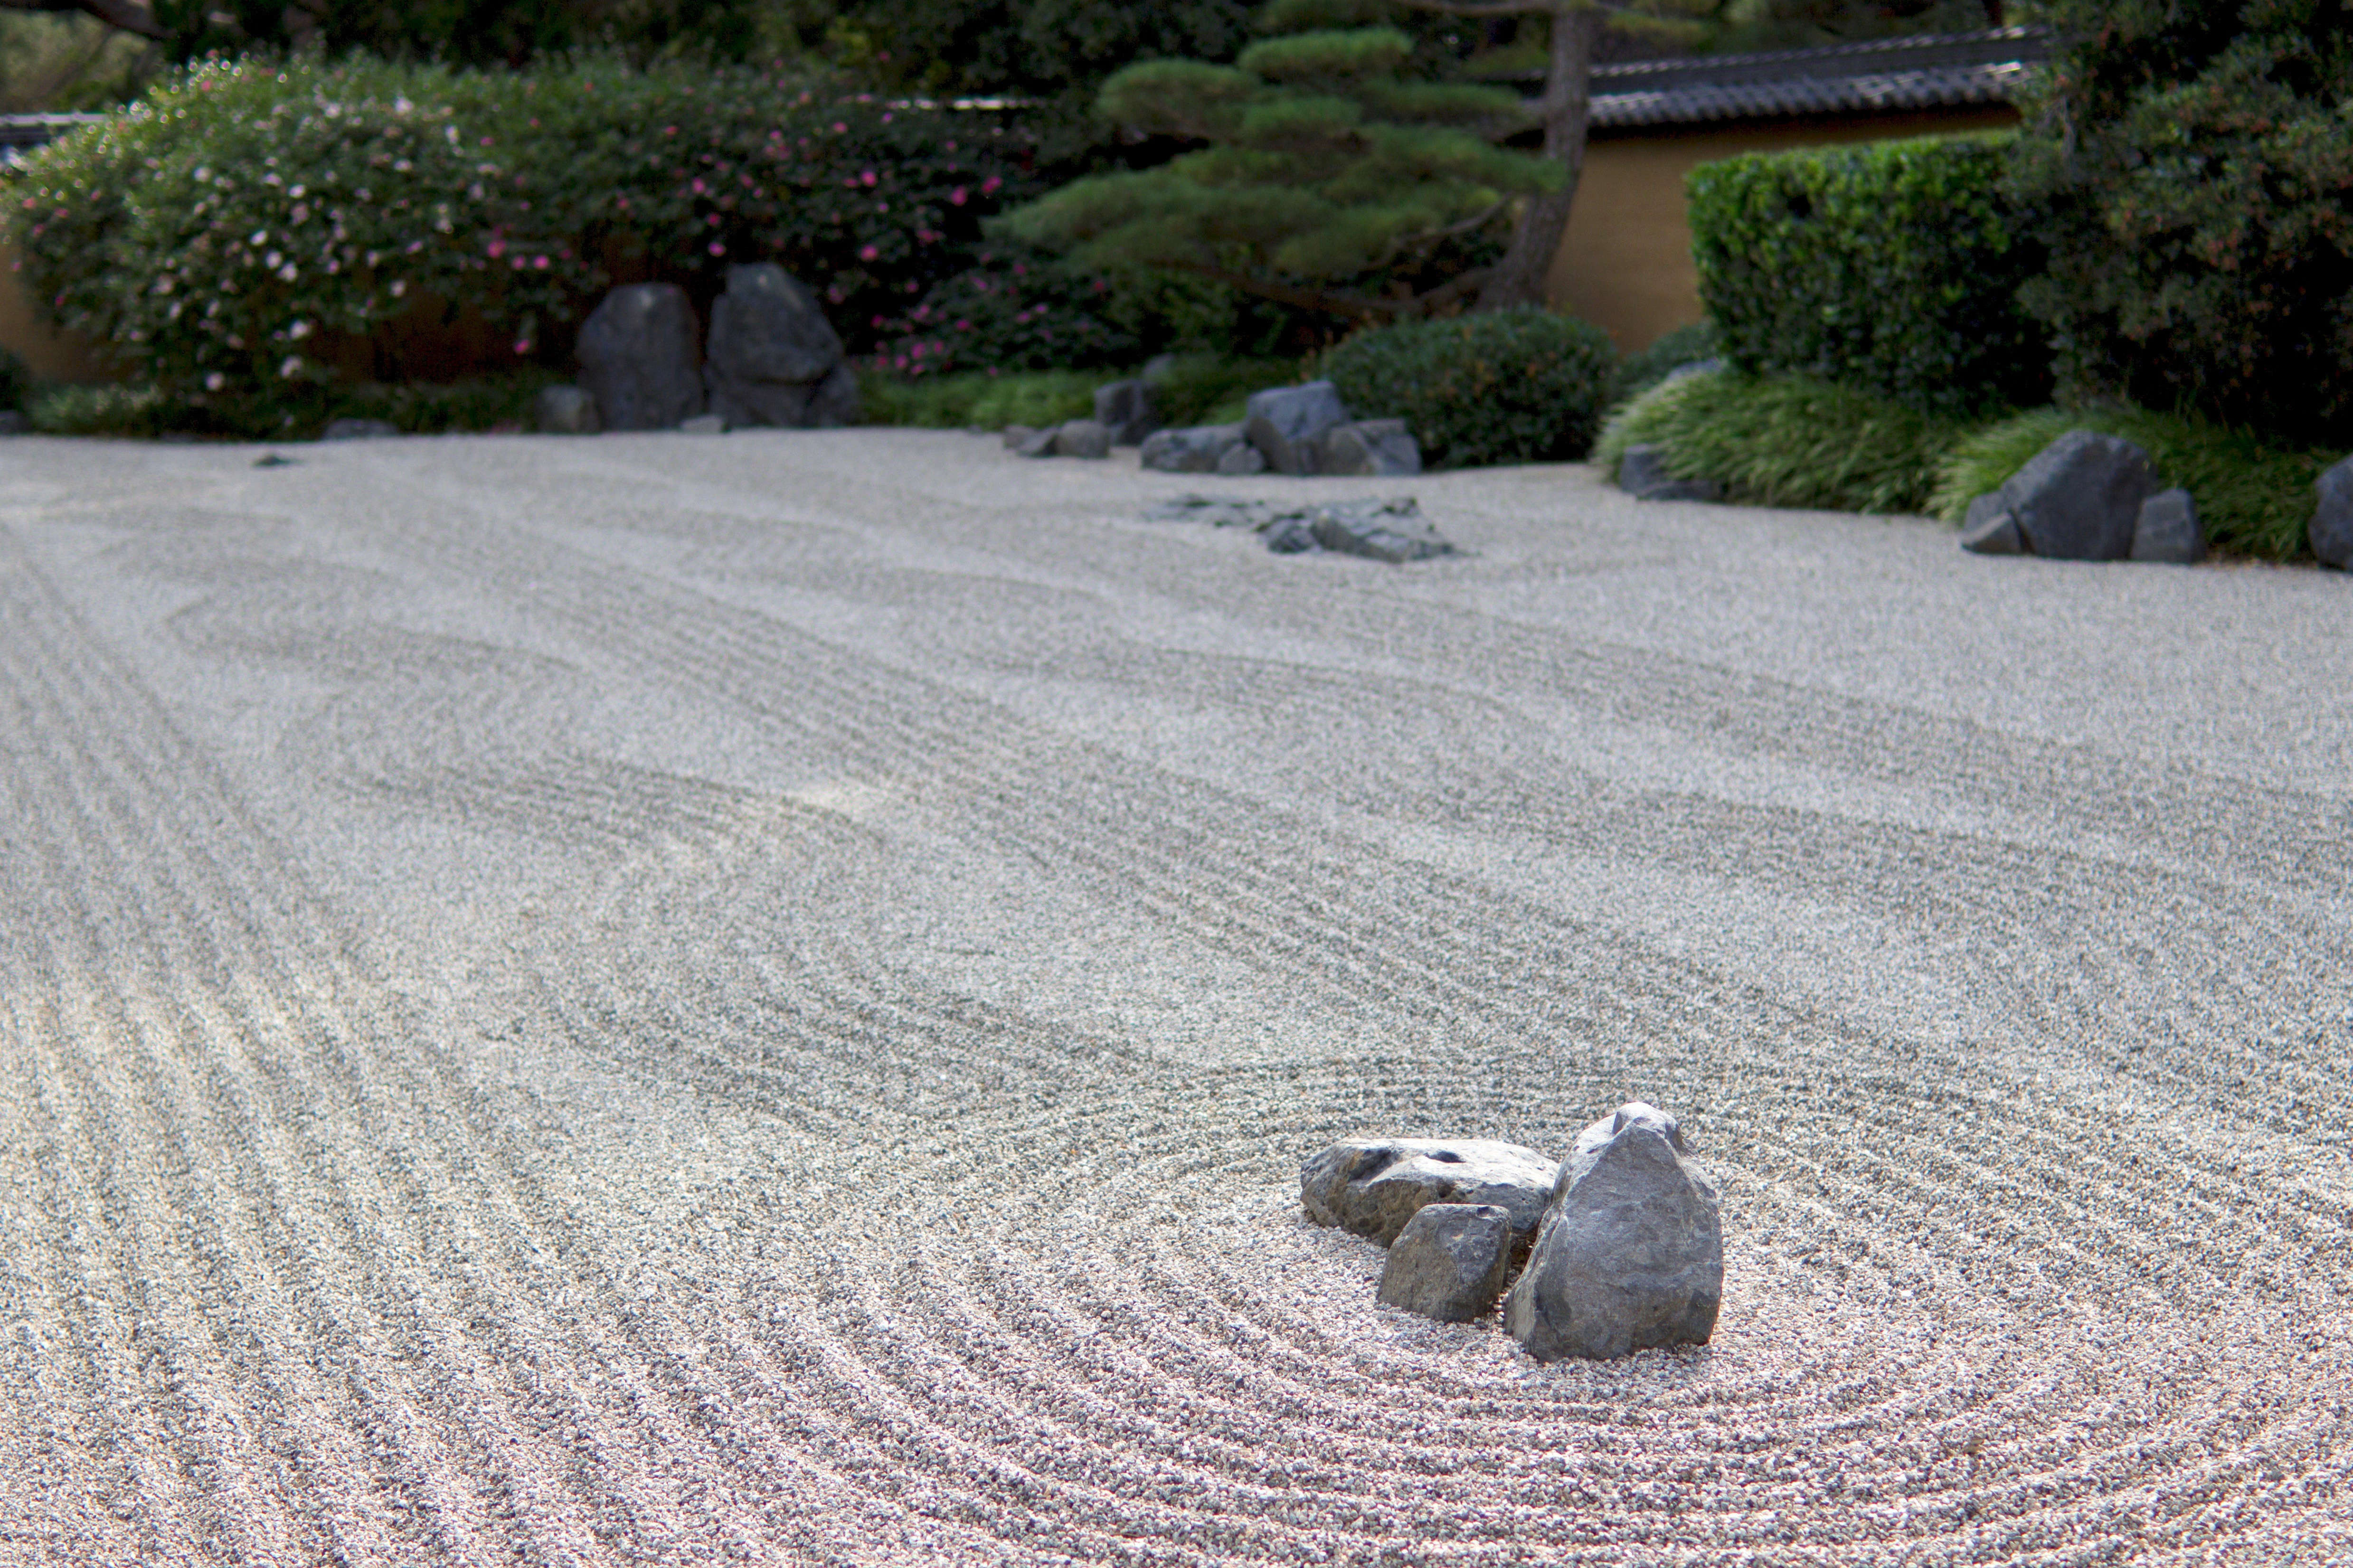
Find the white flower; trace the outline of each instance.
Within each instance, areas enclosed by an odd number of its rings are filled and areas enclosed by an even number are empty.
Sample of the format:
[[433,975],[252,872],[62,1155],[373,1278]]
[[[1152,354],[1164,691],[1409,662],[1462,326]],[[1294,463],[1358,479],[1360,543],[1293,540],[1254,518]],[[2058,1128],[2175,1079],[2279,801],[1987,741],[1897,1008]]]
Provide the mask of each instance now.
[[282,363],[280,368],[280,378],[290,378],[297,374],[302,367],[303,362],[300,356],[290,355]]
[[393,106],[395,114],[405,116],[413,111],[414,104],[404,96],[396,98]]
[[283,280],[290,282],[295,281],[299,276],[299,269],[294,264],[290,262],[279,269],[278,276]]
[[291,323],[288,331],[289,339],[295,341],[299,341],[308,336],[313,329],[311,323],[306,320],[298,320]]
[[269,236],[267,228],[255,230],[248,239],[248,244],[258,247],[265,243]]
[[291,216],[293,224],[299,225],[306,221],[310,214],[310,209],[306,204],[297,204],[292,210]]
[[280,267],[283,259],[282,254],[276,250],[270,250],[265,258],[265,265],[272,269]]
[[288,193],[290,198],[299,200],[304,196],[306,189],[305,185],[299,184],[291,186]]
[[394,279],[389,286],[389,291],[396,298],[403,297],[406,286],[405,279]]
[[218,391],[226,384],[226,378],[223,373],[216,371],[207,374],[205,379],[204,385],[207,391]]

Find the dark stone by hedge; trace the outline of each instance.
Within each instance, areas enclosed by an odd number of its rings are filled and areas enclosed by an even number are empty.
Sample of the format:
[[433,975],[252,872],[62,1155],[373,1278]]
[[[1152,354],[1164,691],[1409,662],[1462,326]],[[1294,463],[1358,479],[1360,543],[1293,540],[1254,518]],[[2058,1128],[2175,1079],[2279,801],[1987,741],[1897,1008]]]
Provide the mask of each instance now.
[[608,430],[669,429],[703,411],[704,390],[700,370],[698,321],[682,289],[669,283],[627,284],[612,290],[588,317],[576,339],[582,382],[595,399],[602,426]]
[[1148,380],[1133,379],[1113,383],[1097,389],[1093,395],[1094,419],[1111,430],[1114,446],[1138,446],[1160,426],[1155,413],[1154,390]]
[[534,400],[533,426],[541,433],[578,435],[596,434],[601,427],[595,401],[586,389],[576,385],[554,385],[543,389]]
[[2024,553],[2024,543],[2013,516],[2008,511],[1999,490],[1981,495],[1971,501],[1963,523],[1960,544],[1965,551],[1986,555],[2017,555]]
[[1057,427],[1052,437],[1052,452],[1054,456],[1095,459],[1108,458],[1113,443],[1113,433],[1106,426],[1093,419],[1073,419]]
[[1348,413],[1332,382],[1318,381],[1297,386],[1269,389],[1251,395],[1246,404],[1245,437],[1265,457],[1269,468],[1286,475],[1302,476],[1315,474],[1321,439],[1332,427],[1348,422]]
[[2353,570],[2353,458],[2345,458],[2326,470],[2315,483],[2316,508],[2308,531],[2308,543],[2315,556],[2324,564],[2342,570]]
[[2078,428],[2058,437],[2000,488],[2001,506],[2014,518],[2027,548],[2037,555],[2057,559],[2113,562],[2129,555],[2142,504],[2157,489],[2147,452],[2130,441]]
[[2135,562],[2194,565],[2205,557],[2205,540],[2192,494],[2183,488],[2165,489],[2147,499],[2139,510],[2128,557]]
[[854,422],[858,412],[856,376],[844,362],[842,343],[813,294],[773,262],[731,265],[725,290],[713,304],[708,361],[704,372],[712,406],[731,426],[836,427]]
[[1318,456],[1319,473],[1346,477],[1382,477],[1419,475],[1423,468],[1419,446],[1402,418],[1357,421],[1335,426],[1324,436]]
[[1229,450],[1245,441],[1244,428],[1239,425],[1161,429],[1144,439],[1140,455],[1141,467],[1155,471],[1180,473],[1216,473],[1219,460]]
[[1514,1250],[1511,1215],[1503,1207],[1491,1205],[1429,1204],[1410,1217],[1388,1249],[1377,1293],[1378,1301],[1442,1321],[1470,1321],[1492,1310],[1504,1288]]
[[1257,447],[1245,442],[1228,448],[1219,458],[1215,472],[1229,477],[1242,477],[1264,472],[1269,466],[1263,453]]
[[1653,1346],[1707,1342],[1716,1322],[1722,1295],[1723,1260],[1719,1193],[1712,1178],[1689,1158],[1677,1120],[1638,1100],[1585,1128],[1560,1172],[1525,1268],[1504,1300],[1505,1329],[1539,1362],[1572,1356],[1603,1359]]

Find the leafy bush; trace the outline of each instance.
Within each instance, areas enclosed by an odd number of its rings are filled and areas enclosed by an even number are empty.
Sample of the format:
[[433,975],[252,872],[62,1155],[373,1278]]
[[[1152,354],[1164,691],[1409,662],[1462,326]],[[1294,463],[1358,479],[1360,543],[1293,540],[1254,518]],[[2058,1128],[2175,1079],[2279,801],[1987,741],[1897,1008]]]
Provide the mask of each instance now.
[[2016,302],[2017,290],[2043,265],[2034,212],[2004,193],[2005,136],[1905,141],[1739,157],[1694,168],[1688,180],[1690,218],[1702,297],[1731,366],[1756,375],[1801,375],[1862,387],[1925,411],[1952,416],[2043,401],[2049,387],[2050,350],[2039,327]]
[[306,439],[315,437],[335,418],[385,420],[405,433],[422,434],[528,427],[537,393],[560,378],[547,370],[535,369],[454,384],[359,384],[346,387],[291,386],[271,394],[244,399],[195,398],[170,394],[151,385],[69,385],[52,388],[29,398],[26,412],[36,429],[50,434],[153,437],[169,433],[248,439]]
[[1928,510],[1950,523],[1960,522],[1971,500],[2000,486],[2044,447],[2070,428],[2086,428],[2132,440],[2148,452],[2161,481],[2190,490],[2211,544],[2221,552],[2281,561],[2306,554],[2315,479],[2342,453],[2286,449],[2263,443],[2249,433],[2195,418],[2163,415],[2131,407],[2104,407],[2071,412],[2052,407],[2033,410],[1968,435],[1943,462]]
[[913,378],[987,368],[1002,372],[1086,367],[1131,361],[1139,345],[1134,336],[1106,322],[1092,308],[1110,289],[1106,280],[1076,273],[1047,254],[994,247],[980,250],[968,268],[939,281],[904,317],[875,317],[871,325],[883,339],[874,364]]
[[1255,391],[1293,384],[1299,380],[1299,365],[1288,360],[1235,359],[1211,354],[1173,355],[1155,368],[1152,374],[1157,416],[1167,426],[1183,426],[1219,422],[1217,416],[1232,410]]
[[1324,355],[1321,368],[1356,417],[1405,417],[1419,441],[1425,458],[1434,467],[1461,467],[1582,458],[1599,426],[1617,355],[1606,334],[1590,324],[1530,307],[1407,322],[1358,333]]
[[1713,321],[1704,319],[1670,331],[1647,348],[1627,357],[1620,363],[1612,380],[1611,401],[1615,404],[1629,400],[1661,382],[1669,374],[1683,365],[1709,359],[1718,354],[1718,337]]
[[2189,406],[2222,422],[2270,432],[2285,441],[2353,445],[2353,3],[2341,0],[2061,0],[2051,10],[2065,41],[2025,116],[2013,179],[2020,199],[2052,208],[2050,271],[2022,296],[2053,336],[2063,402],[2105,395],[2151,407]]
[[473,75],[354,58],[343,63],[215,64],[176,77],[129,110],[35,154],[10,218],[35,291],[61,324],[100,340],[167,394],[237,399],[290,384],[324,382],[384,343],[392,324],[420,307],[477,311],[522,359],[557,360],[575,324],[623,269],[679,280],[705,302],[718,291],[728,261],[773,258],[818,289],[856,350],[871,348],[863,324],[892,316],[965,267],[988,208],[1030,193],[1018,138],[976,117],[881,102],[746,70],[634,73],[607,62],[536,75]]
[[1841,385],[1802,378],[1758,379],[1730,371],[1691,375],[1655,386],[1612,417],[1597,446],[1596,458],[1613,477],[1627,447],[1643,442],[1662,447],[1665,468],[1675,479],[1715,480],[1731,500],[1770,506],[1877,513],[1920,513],[1929,503],[1942,463],[1968,427],[1886,398]]

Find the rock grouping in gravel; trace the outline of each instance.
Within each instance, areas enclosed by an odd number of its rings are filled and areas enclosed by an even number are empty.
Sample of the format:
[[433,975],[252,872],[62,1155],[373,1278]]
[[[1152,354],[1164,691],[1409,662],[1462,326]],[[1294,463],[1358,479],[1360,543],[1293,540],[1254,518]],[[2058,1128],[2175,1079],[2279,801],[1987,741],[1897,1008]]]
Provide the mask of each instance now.
[[1300,1178],[1303,1208],[1315,1223],[1339,1227],[1388,1247],[1419,1209],[1430,1204],[1493,1205],[1504,1210],[1524,1247],[1534,1235],[1554,1185],[1559,1164],[1531,1149],[1500,1141],[1377,1139],[1342,1141],[1302,1163]]
[[1145,521],[1204,522],[1214,526],[1247,528],[1264,536],[1270,552],[1281,554],[1327,552],[1359,555],[1394,564],[1459,554],[1457,548],[1439,535],[1421,512],[1416,498],[1325,502],[1296,506],[1188,494],[1153,506],[1143,514]]

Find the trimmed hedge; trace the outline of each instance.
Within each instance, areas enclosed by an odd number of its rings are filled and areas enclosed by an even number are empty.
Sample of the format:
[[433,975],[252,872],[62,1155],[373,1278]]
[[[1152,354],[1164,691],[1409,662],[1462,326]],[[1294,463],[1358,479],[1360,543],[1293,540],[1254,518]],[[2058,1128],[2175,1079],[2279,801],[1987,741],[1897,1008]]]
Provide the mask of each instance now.
[[2003,180],[2010,138],[2005,135],[1905,141],[1737,157],[1695,168],[1688,178],[1690,218],[1702,297],[1729,364],[1753,375],[1800,375],[1856,386],[1941,416],[1978,413],[2047,400],[2051,351],[2041,327],[2017,304],[2017,290],[2043,267],[2036,216],[2005,194]]
[[1607,403],[1617,354],[1607,335],[1590,324],[1531,307],[1400,323],[1354,335],[1325,355],[1320,368],[1356,418],[1404,417],[1409,423],[1430,468],[1453,468],[1578,458],[1589,450]]
[[534,74],[472,74],[357,59],[208,65],[174,78],[121,113],[40,151],[10,193],[10,227],[37,295],[60,324],[97,339],[166,395],[250,399],[330,382],[423,299],[479,314],[521,362],[560,363],[572,328],[620,274],[675,279],[707,301],[732,261],[775,258],[818,291],[854,352],[871,352],[890,325],[938,284],[967,269],[986,213],[1036,193],[1020,138],[984,117],[885,103],[819,84],[749,70],[633,72],[609,61]]
[[1595,454],[1613,478],[1627,447],[1644,442],[1663,447],[1666,469],[1676,479],[1715,480],[1729,500],[1769,506],[1885,514],[1918,514],[1927,507],[1943,463],[1967,426],[1853,388],[1801,378],[1760,379],[1722,371],[1693,374],[1653,387],[1610,418]]

